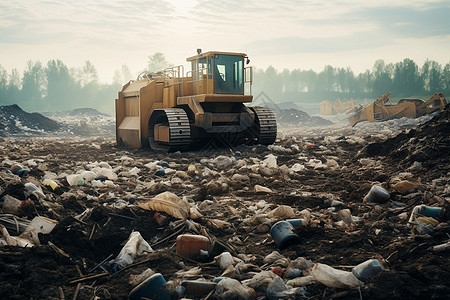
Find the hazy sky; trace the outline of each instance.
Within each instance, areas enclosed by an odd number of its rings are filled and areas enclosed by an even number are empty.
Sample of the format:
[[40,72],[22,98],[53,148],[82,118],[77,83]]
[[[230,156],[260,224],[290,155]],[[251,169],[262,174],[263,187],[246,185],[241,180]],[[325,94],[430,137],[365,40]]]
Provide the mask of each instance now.
[[410,58],[421,66],[426,59],[436,60],[443,65],[450,62],[450,0],[380,0],[374,1],[352,0],[295,0],[290,1],[240,0],[209,1],[203,0],[143,0],[139,1],[105,0],[19,0],[0,1],[0,65],[9,71],[16,66],[22,72],[28,60],[40,61],[45,65],[49,59],[60,59],[69,67],[80,67],[89,59],[98,70],[101,82],[111,82],[114,71],[126,64],[134,75],[147,66],[148,56],[156,52],[163,52],[172,64],[185,64],[185,58],[196,54],[196,49],[247,52],[254,67],[264,68],[273,65],[277,70],[298,68],[320,71],[327,65],[338,67],[350,67],[357,74],[371,68],[375,60],[381,58],[388,63]]

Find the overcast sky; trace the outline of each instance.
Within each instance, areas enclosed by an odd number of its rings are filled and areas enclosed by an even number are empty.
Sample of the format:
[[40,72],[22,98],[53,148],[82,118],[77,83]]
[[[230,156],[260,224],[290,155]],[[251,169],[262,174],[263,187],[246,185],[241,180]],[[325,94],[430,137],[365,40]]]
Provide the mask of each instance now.
[[49,59],[60,59],[69,67],[80,67],[89,59],[97,69],[102,82],[111,82],[115,70],[126,64],[134,75],[147,66],[148,56],[156,52],[163,52],[168,60],[176,65],[185,63],[185,58],[196,54],[196,49],[247,52],[254,67],[264,68],[272,65],[278,70],[299,68],[320,71],[327,65],[338,67],[349,67],[357,74],[371,68],[376,58],[395,63],[409,57],[421,66],[426,59],[435,60],[444,65],[450,61],[450,0],[380,0],[374,1],[352,0],[269,0],[227,0],[217,1],[195,0],[142,0],[138,1],[124,0],[20,0],[8,1],[0,1],[0,65],[10,71],[13,67],[23,71],[28,60],[40,61],[45,65]]

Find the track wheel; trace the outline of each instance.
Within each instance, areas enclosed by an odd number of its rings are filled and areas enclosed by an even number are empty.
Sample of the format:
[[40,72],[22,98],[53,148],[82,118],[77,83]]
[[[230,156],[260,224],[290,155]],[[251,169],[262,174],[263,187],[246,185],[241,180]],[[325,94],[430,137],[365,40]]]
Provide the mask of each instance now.
[[277,131],[277,125],[275,115],[272,110],[266,107],[255,106],[250,108],[255,114],[255,123],[252,129],[252,134],[256,139],[258,144],[269,145],[274,143],[276,139]]
[[185,150],[191,145],[191,137],[189,120],[185,111],[180,108],[169,108],[167,109],[157,109],[153,111],[149,119],[148,132],[148,136],[150,147],[154,150],[159,150],[171,152],[181,150]]

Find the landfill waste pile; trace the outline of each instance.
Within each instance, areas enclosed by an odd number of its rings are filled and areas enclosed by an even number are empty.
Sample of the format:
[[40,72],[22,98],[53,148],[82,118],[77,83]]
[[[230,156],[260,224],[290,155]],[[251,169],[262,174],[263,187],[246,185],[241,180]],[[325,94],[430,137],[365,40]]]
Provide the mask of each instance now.
[[311,116],[307,113],[301,110],[293,108],[289,109],[279,109],[274,111],[276,115],[277,123],[281,126],[288,127],[293,126],[291,127],[306,126],[317,126],[330,125],[334,123],[319,116]]
[[104,136],[113,137],[115,134],[115,121],[114,117],[108,115],[100,112],[98,110],[90,108],[79,108],[71,111],[61,112],[52,112],[42,113],[46,116],[58,122],[62,127],[61,134],[68,136]]
[[76,136],[64,139],[48,137],[2,138],[0,145],[0,299],[447,299],[450,292],[450,173],[448,131],[450,105],[444,111],[428,119],[394,120],[353,127],[316,126],[314,131],[281,128],[276,143],[269,146],[242,145],[232,149],[205,149],[193,152],[166,153],[116,147],[114,138]]
[[54,132],[60,130],[61,126],[57,122],[42,115],[38,113],[28,113],[22,110],[18,105],[14,104],[15,105],[0,106],[0,136],[4,136],[15,135],[19,134],[31,136],[32,135],[41,134],[45,132]]
[[57,136],[61,137],[74,136],[104,136],[113,137],[115,133],[115,123],[114,118],[91,108],[85,108],[64,112],[30,113],[23,111],[19,106],[15,105],[0,106],[0,137],[19,137],[42,136]]

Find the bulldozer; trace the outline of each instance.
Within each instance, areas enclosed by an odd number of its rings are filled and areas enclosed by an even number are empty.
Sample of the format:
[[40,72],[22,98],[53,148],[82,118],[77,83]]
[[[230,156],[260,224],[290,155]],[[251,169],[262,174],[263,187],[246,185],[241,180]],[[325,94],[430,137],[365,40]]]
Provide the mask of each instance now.
[[365,107],[358,107],[349,112],[354,114],[348,118],[350,124],[353,128],[358,123],[364,121],[374,122],[377,121],[383,121],[395,118],[403,118],[401,117],[415,118],[438,111],[443,111],[447,103],[447,101],[442,93],[435,93],[429,100],[417,99],[401,99],[396,105],[388,104],[390,101],[391,93],[387,92],[386,94],[380,97],[371,104]]
[[183,65],[165,69],[155,73],[142,72],[137,78],[124,85],[115,101],[116,123],[116,143],[121,146],[136,148],[148,148],[170,152],[187,150],[213,140],[217,140],[229,147],[245,143],[273,144],[276,138],[277,130],[275,115],[269,108],[257,106],[253,107],[245,105],[252,102],[251,88],[253,76],[252,67],[244,65],[249,63],[248,56],[244,53],[209,51],[204,53],[198,48],[197,55],[186,58],[191,65],[191,70],[185,73]]

